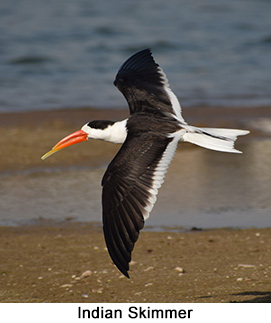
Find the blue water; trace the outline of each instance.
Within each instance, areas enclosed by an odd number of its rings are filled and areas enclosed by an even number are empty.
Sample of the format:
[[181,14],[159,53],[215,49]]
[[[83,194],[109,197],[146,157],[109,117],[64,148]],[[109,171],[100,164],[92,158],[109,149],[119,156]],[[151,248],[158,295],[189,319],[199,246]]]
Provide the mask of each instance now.
[[87,106],[116,108],[126,106],[125,100],[112,83],[119,67],[132,53],[147,47],[151,48],[158,63],[162,66],[168,77],[172,88],[179,98],[183,106],[199,104],[234,106],[257,106],[271,103],[271,0],[203,0],[199,1],[169,0],[140,0],[136,1],[118,0],[1,0],[0,7],[0,111],[19,111]]

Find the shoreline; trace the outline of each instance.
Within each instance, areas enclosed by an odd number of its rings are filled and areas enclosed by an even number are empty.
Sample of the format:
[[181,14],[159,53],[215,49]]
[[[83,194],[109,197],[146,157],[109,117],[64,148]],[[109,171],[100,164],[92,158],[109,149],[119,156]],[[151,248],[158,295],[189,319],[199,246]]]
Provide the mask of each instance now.
[[[54,122],[52,123],[59,122],[65,124],[74,125],[83,124],[91,120],[103,118],[113,120],[119,120],[129,116],[129,111],[128,107],[109,109],[111,108],[99,108],[88,106],[90,107],[67,108],[63,107],[63,108],[44,110],[37,110],[5,112],[0,112],[0,126],[36,125]],[[198,122],[207,126],[206,122],[216,122],[223,123],[226,121],[232,121],[234,125],[243,124],[257,118],[271,118],[271,105],[245,107],[213,106],[198,105],[200,106],[182,107],[182,113],[186,121],[190,124]]]
[[[87,122],[91,120],[100,119],[120,120],[128,117],[128,109],[112,110],[106,109],[84,108],[76,109],[64,109],[45,111],[37,111],[4,113],[0,113],[0,145],[1,149],[0,170],[0,174],[4,172],[20,171],[33,168],[35,169],[55,167],[69,167],[75,165],[84,166],[89,164],[96,166],[108,162],[118,149],[120,145],[113,145],[110,143],[92,140],[92,149],[85,150],[82,145],[77,145],[76,150],[71,147],[68,151],[63,151],[61,155],[59,154],[57,159],[53,158],[49,158],[46,162],[41,162],[40,157],[54,145],[58,141],[69,133],[79,129]],[[251,133],[247,136],[240,138],[239,141],[245,142],[256,139],[261,139],[270,138],[271,130],[271,106],[253,108],[235,108],[194,107],[183,109],[183,114],[188,123],[198,126],[238,128],[251,130]],[[192,145],[182,145],[183,149],[194,149]]]

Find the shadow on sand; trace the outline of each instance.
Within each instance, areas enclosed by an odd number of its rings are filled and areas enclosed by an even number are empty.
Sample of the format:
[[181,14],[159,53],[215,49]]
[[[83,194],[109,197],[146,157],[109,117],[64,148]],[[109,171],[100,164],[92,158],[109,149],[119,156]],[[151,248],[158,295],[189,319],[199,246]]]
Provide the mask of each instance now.
[[255,291],[247,291],[249,292],[245,292],[233,294],[231,295],[238,296],[253,296],[254,298],[248,300],[240,301],[232,301],[235,303],[271,303],[271,292],[263,291],[265,292]]

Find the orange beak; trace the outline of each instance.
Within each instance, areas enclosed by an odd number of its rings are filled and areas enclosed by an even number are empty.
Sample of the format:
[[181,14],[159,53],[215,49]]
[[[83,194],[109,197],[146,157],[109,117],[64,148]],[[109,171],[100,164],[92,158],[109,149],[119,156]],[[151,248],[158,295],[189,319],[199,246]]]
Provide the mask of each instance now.
[[79,130],[69,135],[58,142],[51,150],[41,157],[42,160],[44,160],[51,155],[60,150],[64,148],[72,145],[78,143],[88,140],[87,139],[88,134],[82,130]]

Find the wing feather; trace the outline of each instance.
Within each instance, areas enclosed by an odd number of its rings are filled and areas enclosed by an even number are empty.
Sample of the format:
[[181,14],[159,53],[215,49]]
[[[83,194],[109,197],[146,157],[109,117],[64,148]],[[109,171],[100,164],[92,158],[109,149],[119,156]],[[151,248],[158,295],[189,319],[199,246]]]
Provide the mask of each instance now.
[[[159,188],[161,185],[169,164],[175,152],[175,149],[168,149],[172,144],[173,139],[158,135],[155,141],[152,134],[152,136],[144,134],[133,137],[128,135],[126,141],[108,167],[106,172],[102,181],[103,189],[102,199],[103,209],[103,226],[106,244],[109,253],[113,261],[117,267],[124,275],[128,277],[129,263],[131,259],[131,255],[134,245],[138,238],[140,230],[144,227],[144,221],[148,216],[154,205]],[[132,150],[137,146],[137,155],[126,153]],[[155,168],[159,169],[158,174]],[[176,142],[173,146],[177,146]],[[170,157],[167,153],[170,152]]]
[[159,115],[169,115],[179,120],[180,122],[185,123],[185,122],[181,114],[181,107],[177,98],[170,88],[167,77],[166,76],[162,69],[154,60],[150,49],[145,49],[133,55],[122,65],[117,74],[114,83],[124,96],[129,104],[130,112],[132,114],[140,112],[144,112]]

